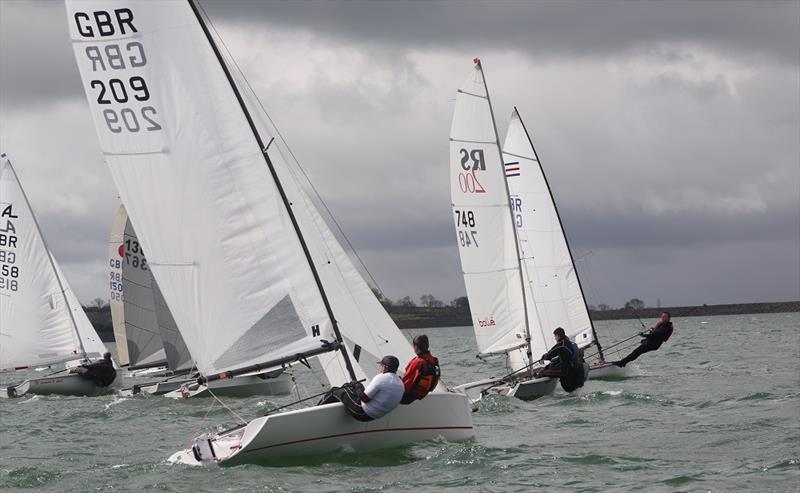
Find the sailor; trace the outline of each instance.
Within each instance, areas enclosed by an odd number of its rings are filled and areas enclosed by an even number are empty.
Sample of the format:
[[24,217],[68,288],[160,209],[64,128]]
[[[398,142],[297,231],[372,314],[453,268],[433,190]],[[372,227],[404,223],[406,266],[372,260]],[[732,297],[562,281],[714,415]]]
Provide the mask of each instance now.
[[93,363],[81,365],[73,371],[84,378],[93,381],[98,387],[107,387],[112,384],[116,377],[116,371],[112,361],[110,352],[106,352],[103,356],[103,359]]
[[429,352],[429,340],[426,334],[416,336],[413,340],[413,349],[417,356],[409,361],[407,365],[402,379],[404,386],[404,392],[401,404],[409,404],[414,401],[422,399],[437,386],[441,373],[438,360]]
[[669,312],[663,311],[658,323],[647,331],[639,334],[643,338],[637,348],[627,356],[621,360],[611,363],[619,367],[625,367],[626,364],[636,359],[642,354],[659,349],[661,345],[669,339],[673,332],[673,326],[670,320],[671,316]]
[[574,366],[573,361],[573,350],[572,343],[566,335],[563,328],[557,327],[553,333],[557,343],[546,353],[542,355],[541,360],[548,360],[551,362],[536,374],[537,378],[546,376],[560,378],[567,375]]
[[347,411],[356,419],[360,421],[371,421],[379,418],[389,413],[399,405],[404,392],[403,382],[396,373],[399,367],[399,361],[395,356],[387,355],[379,362],[379,374],[372,379],[365,390],[359,382],[351,382],[339,387],[332,388],[321,400],[319,404],[326,404],[338,401],[342,403]]

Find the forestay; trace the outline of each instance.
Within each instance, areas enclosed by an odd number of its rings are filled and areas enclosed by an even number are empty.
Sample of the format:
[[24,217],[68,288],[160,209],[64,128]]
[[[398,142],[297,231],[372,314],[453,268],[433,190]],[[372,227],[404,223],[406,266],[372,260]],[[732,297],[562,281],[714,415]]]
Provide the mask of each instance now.
[[263,154],[219,62],[188,2],[69,1],[67,5],[73,47],[101,144],[115,182],[143,244],[148,246],[149,265],[200,372],[210,374],[257,364],[287,352],[321,347],[305,335],[314,327],[331,327],[310,267],[276,183],[266,171]]
[[124,250],[123,243],[125,226],[127,222],[127,212],[121,204],[116,213],[109,238],[108,253],[109,283],[109,302],[119,365],[129,365],[129,360],[124,320],[124,314],[122,272],[122,262],[124,258]]
[[541,166],[537,159],[530,139],[516,109],[512,113],[503,149],[503,158],[523,265],[523,272],[530,295],[528,305],[530,312],[533,354],[538,355],[545,351],[550,344],[555,327],[563,327],[567,335],[582,348],[593,342],[591,323],[577,274],[551,192]]
[[[14,170],[6,155],[2,154],[0,158],[0,370],[4,371],[33,366],[53,364],[83,357],[83,350],[73,321],[68,303],[75,300],[66,298],[64,292],[70,292],[65,280],[58,277],[55,260],[51,258],[32,211]],[[75,315],[86,316],[76,303]]]
[[480,63],[476,64],[469,78],[458,90],[450,135],[450,173],[452,205],[462,267],[479,351],[484,354],[504,352],[526,343],[526,318],[521,276],[515,243],[514,230],[496,130]]

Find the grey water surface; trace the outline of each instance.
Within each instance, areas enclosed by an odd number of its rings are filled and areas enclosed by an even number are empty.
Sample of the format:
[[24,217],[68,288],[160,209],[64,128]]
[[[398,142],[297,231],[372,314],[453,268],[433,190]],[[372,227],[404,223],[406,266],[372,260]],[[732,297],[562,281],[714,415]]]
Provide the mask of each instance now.
[[[424,443],[367,454],[341,453],[285,467],[241,466],[229,468],[168,465],[165,460],[171,453],[188,445],[195,434],[225,428],[236,422],[229,412],[209,399],[184,402],[154,396],[122,399],[114,395],[91,397],[28,396],[12,400],[0,399],[0,488],[4,491],[181,491],[204,492],[470,491],[491,492],[562,491],[709,491],[800,492],[800,312],[762,315],[676,318],[673,338],[658,351],[640,357],[632,377],[614,381],[591,380],[572,396],[562,391],[530,403],[497,396],[483,401],[475,415],[476,439],[463,443]],[[425,332],[431,337],[432,349],[440,359],[446,381],[452,385],[503,373],[502,361],[482,362],[476,359],[474,338],[470,328],[407,330],[409,336]],[[255,417],[275,406],[291,402],[292,396],[224,400],[231,409],[245,418]],[[641,330],[637,321],[598,322],[602,342],[608,346]],[[303,397],[321,391],[321,370],[296,372]],[[7,384],[25,375],[0,375],[0,384]]]

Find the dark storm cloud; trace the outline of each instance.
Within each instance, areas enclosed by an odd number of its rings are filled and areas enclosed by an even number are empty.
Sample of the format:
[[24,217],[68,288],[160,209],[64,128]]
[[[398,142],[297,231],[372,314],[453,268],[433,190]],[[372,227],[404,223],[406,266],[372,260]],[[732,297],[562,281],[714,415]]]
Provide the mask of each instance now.
[[1,0],[0,5],[0,59],[2,63],[0,70],[0,99],[4,110],[32,104],[46,104],[63,98],[84,98],[67,31],[67,22],[63,2],[49,1],[21,1]]
[[450,1],[428,2],[314,1],[298,2],[272,2],[201,0],[213,20],[226,19],[246,23],[263,23],[310,30],[319,35],[401,47],[419,47],[460,48],[465,45],[478,48],[515,50],[548,57],[583,57],[606,56],[616,52],[636,50],[643,46],[665,42],[694,42],[706,44],[737,53],[775,58],[794,65],[800,63],[800,36],[797,29],[800,16],[800,2],[731,2],[719,1],[685,2],[584,1],[574,2],[539,1],[463,2]]

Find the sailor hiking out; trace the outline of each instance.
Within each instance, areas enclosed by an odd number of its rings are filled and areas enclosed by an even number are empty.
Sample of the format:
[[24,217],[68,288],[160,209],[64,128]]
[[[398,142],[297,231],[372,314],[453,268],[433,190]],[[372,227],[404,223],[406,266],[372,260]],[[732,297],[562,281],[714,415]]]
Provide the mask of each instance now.
[[421,400],[438,385],[441,374],[438,359],[431,354],[429,350],[429,340],[427,336],[423,334],[413,338],[413,349],[417,356],[411,360],[407,365],[402,379],[404,386],[404,393],[401,402],[403,404],[409,404],[417,400]]
[[536,378],[547,377],[558,378],[563,389],[569,393],[576,389],[583,386],[585,379],[585,374],[583,367],[583,363],[577,344],[570,340],[563,328],[559,327],[553,331],[556,343],[547,353],[543,354],[541,360],[546,360],[551,362],[536,374]]
[[619,367],[625,367],[626,364],[636,359],[641,355],[647,352],[658,350],[662,344],[670,338],[673,332],[673,326],[670,320],[671,316],[670,313],[665,311],[661,315],[659,322],[648,331],[638,334],[643,338],[638,347],[626,357],[618,361],[612,363]]
[[340,387],[332,387],[322,399],[319,404],[327,404],[339,401],[354,418],[360,421],[371,421],[379,418],[389,413],[399,405],[404,393],[404,386],[402,381],[396,373],[399,367],[399,361],[395,356],[386,355],[379,363],[380,373],[372,379],[366,389],[358,382],[350,382]]
[[85,379],[92,381],[99,387],[108,387],[113,383],[116,377],[116,371],[112,361],[110,352],[106,352],[101,360],[95,362],[82,365],[77,367],[73,371]]

